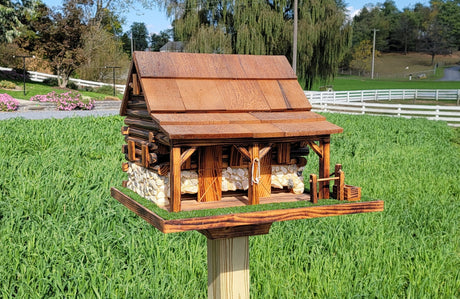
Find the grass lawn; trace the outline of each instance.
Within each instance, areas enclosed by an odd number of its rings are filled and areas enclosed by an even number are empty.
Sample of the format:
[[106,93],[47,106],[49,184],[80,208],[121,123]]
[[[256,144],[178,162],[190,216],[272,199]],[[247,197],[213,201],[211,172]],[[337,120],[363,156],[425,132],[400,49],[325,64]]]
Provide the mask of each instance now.
[[[110,197],[110,187],[118,185],[127,175],[121,171],[123,136],[119,133],[124,121],[120,116],[39,120],[9,119],[0,123],[0,297],[160,298],[207,298],[206,238],[197,232],[162,234]],[[362,186],[363,196],[385,200],[385,212],[274,223],[269,234],[250,238],[251,298],[460,298],[460,149],[460,134],[443,123],[426,120],[332,114],[325,114],[328,120],[343,127],[345,133],[333,136],[331,143],[331,165],[342,162],[347,184]],[[305,174],[315,171],[318,159],[311,154]]]

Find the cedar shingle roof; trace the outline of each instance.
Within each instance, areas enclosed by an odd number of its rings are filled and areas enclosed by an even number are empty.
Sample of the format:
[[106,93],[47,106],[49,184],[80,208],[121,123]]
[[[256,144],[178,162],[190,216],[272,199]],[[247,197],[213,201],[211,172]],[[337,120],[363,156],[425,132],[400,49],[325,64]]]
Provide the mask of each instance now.
[[[148,110],[153,119],[161,126],[170,139],[211,139],[234,138],[269,138],[318,135],[326,135],[342,132],[341,128],[326,121],[324,117],[309,111],[311,106],[303,92],[291,67],[284,56],[264,56],[178,53],[134,52],[134,70],[138,75]],[[127,101],[126,94],[123,101]]]

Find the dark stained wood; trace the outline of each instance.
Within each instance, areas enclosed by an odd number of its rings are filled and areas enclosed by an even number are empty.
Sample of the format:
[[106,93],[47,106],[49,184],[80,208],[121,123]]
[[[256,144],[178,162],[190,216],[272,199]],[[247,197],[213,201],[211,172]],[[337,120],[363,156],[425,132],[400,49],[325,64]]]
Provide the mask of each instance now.
[[139,95],[140,93],[140,87],[137,74],[132,74],[132,89],[133,95]]
[[218,201],[222,198],[222,146],[208,146],[200,148],[199,154],[198,173],[198,192],[197,199],[199,202]]
[[284,143],[278,143],[277,146],[277,163],[280,164],[289,164],[291,160],[290,155],[291,147],[290,143],[286,143],[288,142]]
[[192,155],[195,151],[196,151],[197,147],[192,147],[184,151],[181,155],[181,165],[185,163]]
[[254,205],[259,204],[259,194],[260,185],[259,187],[260,179],[259,175],[260,173],[259,146],[259,144],[255,143],[255,144],[250,145],[249,150],[251,164],[249,168],[249,173],[248,177],[249,181],[248,198],[250,205]]
[[139,109],[132,109],[128,108],[126,111],[126,115],[130,117],[151,120],[151,117],[148,111],[147,110]]
[[125,124],[131,126],[142,128],[150,130],[158,131],[160,130],[160,126],[154,122],[150,120],[149,121],[145,120],[136,119],[134,118],[126,117],[124,121]]
[[385,202],[381,201],[358,202],[350,203],[341,203],[333,205],[304,207],[288,209],[252,212],[236,214],[232,214],[185,219],[165,220],[121,192],[115,188],[111,188],[111,192],[112,196],[132,211],[164,233],[170,233],[194,230],[202,230],[249,225],[258,225],[276,222],[334,216],[383,211]]
[[[329,178],[330,174],[330,138],[324,138],[320,140],[320,146],[322,154],[319,160],[319,179],[325,178]],[[323,181],[319,183],[319,199],[329,199],[329,190],[330,186],[329,181]]]
[[130,140],[128,140],[128,158],[130,161],[134,161],[136,160],[135,143],[134,141]]
[[268,234],[270,230],[272,223],[263,223],[265,224],[253,225],[247,225],[221,228],[213,229],[199,230],[200,233],[204,235],[209,239],[215,240],[216,239],[224,239],[241,237],[248,236],[252,236]]
[[318,200],[317,187],[317,175],[315,174],[311,174],[310,177],[310,192],[311,202],[316,204]]

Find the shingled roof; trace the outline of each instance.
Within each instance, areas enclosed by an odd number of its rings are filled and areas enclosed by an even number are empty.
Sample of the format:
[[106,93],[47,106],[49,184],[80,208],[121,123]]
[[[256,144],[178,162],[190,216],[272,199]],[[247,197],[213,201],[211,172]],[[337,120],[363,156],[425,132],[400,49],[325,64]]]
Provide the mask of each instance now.
[[[284,56],[265,56],[147,52],[134,52],[132,65],[129,78],[133,80],[131,74],[136,73],[139,79],[141,91],[152,119],[157,122],[170,139],[211,139],[234,138],[271,138],[327,135],[342,132],[341,128],[326,121],[324,117],[310,111],[311,107],[290,65]],[[121,115],[125,115],[130,88],[126,89],[121,111]]]

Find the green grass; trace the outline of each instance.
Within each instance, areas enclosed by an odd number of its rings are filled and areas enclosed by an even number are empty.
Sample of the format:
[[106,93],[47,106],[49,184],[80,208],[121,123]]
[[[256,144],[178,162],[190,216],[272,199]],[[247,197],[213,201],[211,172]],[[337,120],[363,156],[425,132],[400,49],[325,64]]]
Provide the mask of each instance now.
[[[16,84],[21,90],[16,90],[0,89],[0,93],[6,93],[17,99],[29,100],[32,96],[37,95],[42,95],[47,94],[52,91],[56,91],[58,93],[62,93],[68,91],[68,89],[63,89],[58,87],[52,86],[37,82],[26,82],[26,95],[24,95],[23,88],[23,81],[18,81],[7,79],[1,79],[3,80],[12,82]],[[97,92],[79,91],[83,96],[93,98],[97,100],[103,100],[107,96],[113,96],[113,93],[107,94],[102,94]],[[121,94],[117,94],[117,97],[121,99]]]
[[[345,203],[352,203],[352,201],[347,201],[339,202],[335,199],[319,199],[318,203],[314,204],[309,201],[301,201],[278,203],[232,207],[212,209],[206,209],[191,211],[184,211],[171,213],[161,208],[153,202],[146,199],[129,189],[120,186],[116,188],[132,199],[139,203],[165,220],[181,219],[201,217],[225,215],[232,214],[264,211],[273,210],[278,210],[295,208],[317,206],[331,205]],[[362,197],[361,202],[374,200],[372,198]]]
[[[127,176],[121,170],[123,136],[118,132],[123,124],[121,116],[97,118],[71,118],[59,120],[35,120],[13,119],[0,122],[0,297],[37,298],[41,297],[118,298],[207,298],[206,238],[197,232],[162,234],[110,197],[110,187],[119,185]],[[460,298],[460,151],[458,131],[447,127],[444,123],[425,120],[326,114],[327,119],[345,128],[344,134],[333,136],[331,144],[331,164],[342,162],[347,184],[362,186],[364,196],[385,200],[385,212],[274,223],[269,234],[250,238],[251,298]],[[317,159],[312,153],[306,172],[316,171]]]

